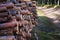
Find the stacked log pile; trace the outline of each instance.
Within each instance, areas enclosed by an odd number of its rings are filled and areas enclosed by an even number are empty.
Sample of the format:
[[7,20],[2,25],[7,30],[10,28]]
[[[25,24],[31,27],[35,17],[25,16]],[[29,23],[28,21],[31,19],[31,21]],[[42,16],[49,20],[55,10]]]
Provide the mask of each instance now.
[[[30,33],[35,25],[37,24],[37,20],[36,9],[36,2],[34,1],[18,1],[18,3],[16,2],[8,2],[10,3],[7,2],[3,4],[2,2],[0,5],[0,36],[4,35],[2,36],[6,35],[4,36],[9,35],[7,36],[11,35],[14,35],[16,39],[17,40],[29,40],[30,36],[31,38],[31,33]],[[21,2],[21,3],[20,4],[20,2]]]

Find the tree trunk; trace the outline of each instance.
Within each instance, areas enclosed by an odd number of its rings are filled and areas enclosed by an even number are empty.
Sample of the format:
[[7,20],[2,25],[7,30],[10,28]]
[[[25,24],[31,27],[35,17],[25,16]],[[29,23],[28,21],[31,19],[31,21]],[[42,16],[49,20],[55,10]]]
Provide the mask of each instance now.
[[58,4],[56,5],[59,5],[59,0],[58,0]]

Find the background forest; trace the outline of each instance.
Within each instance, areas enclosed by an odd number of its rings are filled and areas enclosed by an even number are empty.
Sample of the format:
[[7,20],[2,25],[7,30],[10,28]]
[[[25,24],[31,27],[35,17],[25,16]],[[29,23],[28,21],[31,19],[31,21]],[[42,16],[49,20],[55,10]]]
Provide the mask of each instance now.
[[48,5],[46,4],[55,5],[60,5],[60,0],[37,0],[38,4],[43,5]]

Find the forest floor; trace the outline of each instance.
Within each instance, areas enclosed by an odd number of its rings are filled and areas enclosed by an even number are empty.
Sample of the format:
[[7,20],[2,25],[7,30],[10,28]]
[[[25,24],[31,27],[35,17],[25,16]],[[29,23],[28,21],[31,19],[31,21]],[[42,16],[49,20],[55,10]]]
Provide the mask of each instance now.
[[[59,29],[60,25],[60,20],[58,16],[57,18],[58,14],[60,17],[60,9],[50,8],[41,7],[37,7],[37,11],[38,19],[38,24],[35,28],[35,30],[39,39],[40,40],[60,40],[60,36],[58,39],[58,37],[60,34],[60,27]],[[56,15],[57,13],[57,17]],[[55,36],[56,36],[56,37],[55,38]]]
[[[60,16],[60,9],[57,9],[57,10],[54,8],[49,8],[41,7],[37,7],[38,11],[41,11],[43,13],[42,16],[45,16],[49,18],[53,19],[53,23],[58,27],[60,27],[60,18],[57,18],[56,14]],[[37,13],[39,17],[40,15],[41,17],[41,13]]]

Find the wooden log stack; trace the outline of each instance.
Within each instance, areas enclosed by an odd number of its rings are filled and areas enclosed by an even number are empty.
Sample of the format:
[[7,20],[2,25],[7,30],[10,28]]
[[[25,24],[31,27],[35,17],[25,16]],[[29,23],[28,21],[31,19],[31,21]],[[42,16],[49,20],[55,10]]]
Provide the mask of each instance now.
[[[37,18],[36,17],[38,17],[36,16],[36,2],[35,1],[26,1],[26,0],[21,1],[21,3],[19,1],[17,1],[18,3],[16,3],[14,4],[13,2],[11,2],[8,4],[8,2],[7,2],[3,4],[2,2],[0,6],[0,31],[2,32],[0,34],[5,34],[6,35],[6,34],[9,34],[9,33],[6,32],[4,30],[10,29],[12,31],[12,33],[10,33],[10,34],[13,34],[15,37],[16,40],[29,40],[31,36],[31,33],[30,32],[32,31],[33,27],[37,24]],[[12,38],[11,40],[13,40]],[[3,30],[3,31],[2,30]],[[9,30],[8,31],[9,31]],[[8,35],[9,36],[9,35]],[[10,40],[10,39],[9,40]]]

